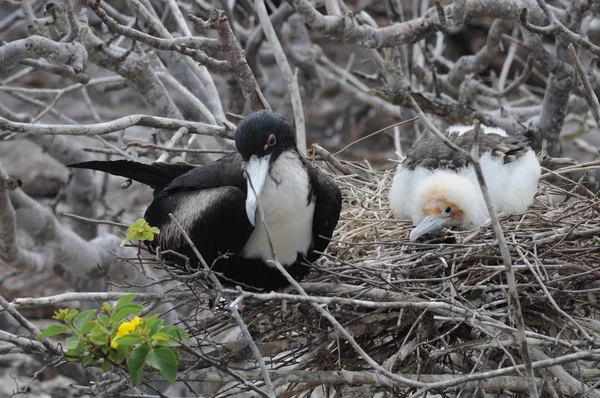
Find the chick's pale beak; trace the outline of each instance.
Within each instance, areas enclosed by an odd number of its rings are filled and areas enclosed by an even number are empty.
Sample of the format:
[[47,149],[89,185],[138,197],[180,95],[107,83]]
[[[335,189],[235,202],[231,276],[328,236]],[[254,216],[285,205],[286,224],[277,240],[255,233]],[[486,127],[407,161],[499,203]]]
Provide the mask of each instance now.
[[262,157],[252,156],[249,161],[246,167],[247,187],[246,210],[247,216],[251,224],[255,226],[256,215],[257,211],[258,201],[257,199],[260,195],[263,189],[269,170],[270,154]]
[[426,216],[410,233],[410,242],[414,242],[420,237],[428,233],[440,230],[444,226],[448,220],[447,218],[441,217]]

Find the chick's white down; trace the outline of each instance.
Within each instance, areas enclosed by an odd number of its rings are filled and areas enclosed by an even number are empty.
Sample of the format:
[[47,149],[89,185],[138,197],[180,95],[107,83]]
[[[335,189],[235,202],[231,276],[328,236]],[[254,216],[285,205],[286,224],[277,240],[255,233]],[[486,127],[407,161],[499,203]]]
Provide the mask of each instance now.
[[[462,228],[472,228],[480,225],[490,217],[472,164],[455,170],[445,168],[430,168],[418,166],[411,170],[403,165],[399,165],[390,190],[389,199],[390,207],[396,217],[403,219],[411,219],[414,225],[419,225],[427,217],[447,217],[442,226],[456,225]],[[534,151],[529,149],[524,155],[512,162],[505,163],[503,157],[495,156],[490,152],[483,153],[480,158],[480,163],[495,211],[515,214],[524,213],[533,202],[541,169]],[[507,137],[505,130],[481,125],[483,134],[494,134]],[[471,130],[473,126],[451,126],[446,133],[456,132],[460,135]],[[452,213],[450,217],[442,213],[451,206]],[[435,152],[435,146],[428,149]]]

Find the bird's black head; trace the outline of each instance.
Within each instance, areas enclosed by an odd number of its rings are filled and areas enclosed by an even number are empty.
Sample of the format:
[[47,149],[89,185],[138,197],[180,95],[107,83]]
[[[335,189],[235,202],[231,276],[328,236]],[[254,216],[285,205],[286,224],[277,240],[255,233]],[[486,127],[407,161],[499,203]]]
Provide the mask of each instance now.
[[291,125],[285,118],[272,111],[262,110],[250,114],[238,124],[236,131],[235,140],[237,150],[245,161],[249,160],[251,156],[255,156],[259,158],[269,155],[271,164],[285,150],[296,149],[295,135]]

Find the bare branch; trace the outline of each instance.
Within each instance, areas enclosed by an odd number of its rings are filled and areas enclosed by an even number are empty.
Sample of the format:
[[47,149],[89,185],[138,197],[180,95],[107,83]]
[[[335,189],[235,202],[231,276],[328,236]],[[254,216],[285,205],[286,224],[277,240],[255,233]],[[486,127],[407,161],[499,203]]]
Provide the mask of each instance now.
[[[382,377],[379,373],[366,371],[349,371],[345,370],[331,371],[301,371],[293,369],[291,370],[270,370],[269,373],[272,378],[283,383],[299,383],[333,385],[372,385],[393,388],[394,384]],[[473,391],[478,388],[482,388],[490,390],[511,390],[525,393],[529,391],[528,381],[524,377],[499,375],[476,381],[470,381],[458,383],[465,391]],[[211,369],[196,370],[185,373],[184,380],[193,381],[199,380],[216,382],[225,381],[236,381],[233,377],[224,375]],[[457,375],[436,375],[424,374],[418,375],[406,374],[405,376],[415,381],[419,380],[435,386],[444,383],[463,378]],[[577,389],[570,384],[559,382],[556,387],[564,394],[576,394]],[[238,371],[239,375],[249,380],[258,379],[258,372]],[[539,377],[535,381],[541,385],[543,379]]]
[[[401,44],[414,43],[444,28],[439,18],[438,10],[432,8],[422,17],[381,28],[375,28],[364,25],[359,25],[352,14],[346,13],[339,16],[325,16],[318,12],[308,0],[292,0],[293,6],[305,22],[320,33],[357,43],[362,46],[369,48],[375,48],[390,47]],[[507,19],[517,19],[519,11],[524,7],[528,8],[532,17],[538,21],[545,20],[544,14],[535,4],[535,0],[507,0],[500,2],[492,0],[484,0],[475,2],[460,2],[457,7],[457,24],[467,19],[482,16]],[[443,6],[443,15],[452,15],[453,5]]]
[[544,34],[553,34],[563,39],[564,41],[571,42],[580,46],[591,53],[597,56],[600,56],[600,48],[582,36],[574,32],[567,27],[555,16],[553,12],[544,0],[537,0],[538,4],[550,22],[549,26],[543,27],[532,25],[527,19],[528,15],[528,9],[526,8],[522,9],[519,18],[525,28],[535,33]]
[[108,134],[117,131],[136,125],[163,129],[176,130],[183,127],[187,128],[191,134],[196,134],[214,136],[231,139],[233,138],[233,134],[224,127],[217,126],[196,122],[144,115],[131,115],[108,122],[85,125],[57,125],[33,124],[13,122],[4,118],[0,118],[0,129],[11,131],[18,133],[45,135],[88,135],[88,136]]
[[[16,267],[40,270],[44,268],[49,268],[59,263],[75,274],[93,279],[105,276],[103,270],[108,269],[115,261],[113,254],[109,253],[107,249],[113,250],[119,247],[121,239],[113,235],[104,235],[87,242],[72,231],[58,222],[51,210],[32,199],[20,190],[12,191],[9,196],[4,184],[0,189],[0,202],[2,218],[0,225],[1,242],[0,253],[2,260]],[[17,213],[21,214],[20,227],[38,239],[38,244],[34,252],[27,251],[19,247],[16,239]],[[6,174],[0,164],[0,181],[6,181]],[[125,253],[129,252],[131,248],[120,248],[116,250]]]
[[186,37],[166,39],[153,36],[132,28],[120,24],[108,15],[100,6],[100,0],[87,0],[87,4],[110,29],[132,40],[138,41],[158,49],[169,51],[176,51],[189,56],[197,62],[215,71],[226,72],[230,71],[227,62],[213,59],[209,57],[199,50],[207,50],[222,51],[223,47],[217,39],[213,39],[196,37]]
[[588,96],[588,100],[591,105],[591,110],[595,120],[600,127],[600,103],[587,77],[587,75],[572,43],[568,47],[570,55],[575,65],[579,78],[581,81]]
[[238,41],[232,30],[224,10],[213,10],[210,14],[209,18],[206,22],[192,15],[188,15],[191,21],[203,29],[214,29],[218,34],[230,67],[241,85],[243,94],[248,101],[252,110],[270,109],[269,105],[264,103],[260,94],[260,89],[248,64]]
[[[128,292],[93,292],[77,293],[69,292],[52,296],[33,298],[17,298],[10,304],[16,308],[34,308],[39,306],[60,304],[78,301],[88,301],[92,302],[109,301],[117,300],[123,296],[131,293]],[[137,293],[134,301],[145,302],[165,302],[183,300],[194,296],[192,291],[178,293],[174,292],[168,293]]]
[[494,207],[483,173],[479,160],[480,158],[479,144],[480,124],[479,120],[474,119],[475,139],[471,153],[471,160],[473,163],[478,182],[483,195],[495,234],[498,240],[498,245],[502,256],[502,260],[506,268],[505,273],[509,290],[509,302],[513,311],[514,322],[516,323],[520,348],[523,359],[531,397],[538,397],[538,391],[535,382],[535,376],[533,371],[532,362],[526,338],[525,328],[525,324],[518,291],[511,257],[504,234]]
[[11,203],[8,190],[13,189],[17,189],[18,183],[8,177],[0,163],[0,258],[4,261],[10,264],[22,264],[27,267],[37,270],[41,270],[44,266],[45,261],[42,254],[35,254],[22,249],[18,245],[16,239],[17,234],[16,215]]
[[289,92],[294,114],[294,119],[296,130],[296,135],[298,148],[301,154],[306,155],[307,151],[306,134],[305,127],[304,112],[298,84],[297,75],[293,73],[285,55],[282,46],[278,39],[274,28],[269,17],[263,0],[255,0],[254,3],[263,29],[267,38],[273,49],[276,60],[287,86]]
[[[234,303],[228,303],[228,307],[231,312],[232,316],[244,335],[252,351],[254,357],[257,361],[259,365],[261,374],[267,388],[268,393],[264,395],[270,398],[276,398],[275,390],[269,376],[264,359],[260,353],[253,338],[238,311],[238,306]],[[185,230],[180,224],[178,220],[171,214],[168,215],[177,226],[187,242],[190,246],[205,270],[209,273],[209,277],[211,281],[220,291],[224,291],[222,284],[214,274],[209,271],[211,270]]]
[[90,81],[90,77],[84,73],[76,73],[72,68],[62,65],[58,65],[32,59],[24,59],[20,61],[20,64],[30,66],[44,71],[50,73],[65,77],[82,84],[86,84]]
[[[262,85],[266,83],[258,61],[259,50],[265,38],[265,35],[262,26],[257,26],[250,36],[245,46],[245,53],[247,61],[257,79]],[[277,10],[270,15],[271,22],[275,30],[278,30],[281,26],[290,16],[294,14],[295,10],[290,4],[283,2]]]
[[72,67],[76,75],[83,72],[86,66],[88,54],[85,48],[79,42],[57,42],[44,37],[35,35],[27,38],[13,41],[5,44],[0,47],[0,69],[5,70],[9,70],[13,68],[25,58],[44,58],[50,61],[56,61]]

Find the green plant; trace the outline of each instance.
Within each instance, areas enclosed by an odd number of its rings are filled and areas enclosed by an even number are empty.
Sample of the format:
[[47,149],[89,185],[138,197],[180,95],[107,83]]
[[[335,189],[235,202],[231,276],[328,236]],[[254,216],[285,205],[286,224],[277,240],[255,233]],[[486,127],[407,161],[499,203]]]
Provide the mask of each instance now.
[[[163,326],[164,321],[156,315],[147,318],[137,316],[143,307],[138,304],[132,304],[136,294],[128,294],[120,298],[113,308],[107,301],[102,304],[101,311],[96,317],[97,309],[81,312],[74,309],[62,309],[56,312],[53,318],[62,323],[51,325],[38,335],[38,339],[54,336],[60,334],[69,334],[65,341],[67,349],[66,356],[69,361],[80,361],[85,366],[99,363],[105,372],[112,366],[118,366],[126,361],[128,370],[135,385],[139,385],[143,368],[145,363],[158,370],[167,381],[172,382],[176,379],[179,361],[181,356],[177,348],[180,341],[187,342],[189,338],[188,334],[177,326]],[[125,318],[135,316],[129,321]]]
[[128,232],[127,236],[121,244],[122,247],[131,241],[136,239],[142,241],[153,241],[156,234],[160,234],[160,229],[156,227],[153,227],[148,224],[146,220],[142,219],[138,219],[136,222],[129,226],[127,230]]

